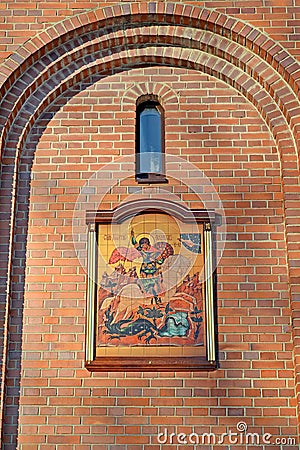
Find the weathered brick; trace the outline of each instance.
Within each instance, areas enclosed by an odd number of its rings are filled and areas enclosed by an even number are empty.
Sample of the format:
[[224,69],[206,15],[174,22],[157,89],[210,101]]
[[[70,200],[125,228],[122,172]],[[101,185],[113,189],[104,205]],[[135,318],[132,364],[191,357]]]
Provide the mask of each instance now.
[[[239,2],[239,8],[227,0],[222,2],[202,2],[201,7],[147,2],[117,5],[109,2],[106,10],[92,2],[26,4],[18,3],[5,11],[8,38],[1,49],[3,57],[18,49],[10,69],[15,69],[31,53],[54,38],[82,25],[96,29],[96,21],[105,19],[108,26],[122,14],[141,11],[153,23],[156,11],[167,13],[169,23],[192,25],[200,19],[203,27],[247,45],[271,65],[265,67],[258,57],[251,60],[248,52],[241,55],[236,46],[229,47],[223,39],[210,46],[208,34],[202,33],[198,40],[205,48],[216,55],[201,61],[208,74],[184,67],[156,67],[159,63],[184,64],[188,57],[197,62],[198,54],[192,47],[156,49],[156,58],[131,48],[124,58],[128,71],[118,72],[118,54],[104,56],[108,71],[98,75],[97,70],[83,71],[85,79],[73,85],[59,81],[62,96],[52,103],[44,119],[37,114],[20,163],[20,186],[15,236],[14,285],[11,314],[18,318],[10,335],[17,341],[23,338],[19,449],[54,448],[85,450],[89,447],[134,450],[155,448],[158,427],[166,425],[178,432],[205,425],[205,430],[219,432],[229,425],[234,427],[241,417],[252,418],[256,433],[271,427],[279,434],[286,434],[296,418],[291,328],[284,328],[291,316],[287,300],[289,287],[285,229],[282,225],[287,216],[288,248],[293,256],[291,272],[295,286],[300,283],[296,271],[298,264],[298,169],[290,131],[297,125],[298,113],[286,83],[291,80],[279,66],[293,63],[272,40],[268,41],[254,26],[267,33],[295,56],[299,56],[299,48],[294,41],[297,7],[281,7],[280,2],[250,7],[246,0]],[[133,154],[135,146],[135,98],[149,90],[161,95],[166,113],[166,151],[190,160],[211,178],[222,200],[228,220],[228,243],[218,270],[219,332],[221,355],[220,369],[213,374],[168,373],[98,374],[91,377],[83,367],[85,276],[77,269],[78,263],[73,247],[70,221],[79,190],[93,172],[120,155]],[[136,184],[133,177],[120,183],[105,196],[104,208],[110,208],[127,198]],[[23,89],[25,100],[32,92],[30,85],[38,76],[33,66],[24,78],[25,85],[16,85],[3,110],[18,99]],[[196,205],[197,196],[175,181],[167,187],[191,205]],[[183,28],[165,26],[166,42],[187,43]],[[23,115],[23,122],[18,119],[9,144],[7,164],[13,164],[15,142],[28,116]],[[157,38],[155,26],[139,31],[138,38],[155,44]],[[275,105],[275,98],[284,114],[288,113],[287,103],[296,110],[289,115],[291,126],[281,129],[282,119]],[[24,318],[21,322],[22,286],[25,252],[27,252]],[[41,68],[48,57],[63,57],[43,47],[40,51]],[[42,91],[53,87],[40,78],[42,89],[36,93],[35,108],[43,97]],[[19,371],[11,369],[7,382],[17,387]],[[113,177],[109,171],[103,174],[103,191]],[[27,42],[23,52],[18,46],[40,30],[40,36]],[[135,167],[118,167],[116,179]],[[243,75],[231,69],[233,64],[243,64]],[[282,203],[284,188],[295,196]],[[17,390],[10,390],[12,403],[18,405]],[[133,46],[137,37],[132,29],[127,41]],[[44,32],[56,19],[70,18]],[[116,46],[123,35],[116,33],[110,42]],[[152,63],[153,67],[133,68],[131,64]],[[67,60],[72,43],[71,39],[65,48]],[[275,140],[262,118],[273,127]],[[294,319],[294,333],[298,332],[298,321]],[[262,91],[253,80],[265,84]],[[278,72],[286,81],[278,83]],[[29,182],[31,159],[33,180]],[[4,191],[9,200],[10,186]],[[25,238],[28,217],[28,243]],[[87,10],[76,17],[78,9]],[[297,346],[295,350],[297,364],[299,359]],[[103,49],[110,46],[103,40]],[[249,25],[234,20],[246,20]],[[297,285],[292,294],[297,296]],[[297,64],[290,75],[298,70]]]

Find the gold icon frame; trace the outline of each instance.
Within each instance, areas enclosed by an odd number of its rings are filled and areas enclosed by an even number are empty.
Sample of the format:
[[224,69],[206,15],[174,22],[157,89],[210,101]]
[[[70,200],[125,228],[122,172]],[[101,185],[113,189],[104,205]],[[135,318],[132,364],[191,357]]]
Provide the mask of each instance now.
[[[217,332],[216,319],[217,315],[216,294],[216,280],[214,268],[215,251],[214,242],[214,230],[218,223],[218,216],[212,211],[198,209],[190,210],[180,204],[158,200],[149,199],[126,203],[113,210],[97,211],[91,211],[87,213],[88,236],[87,249],[87,294],[86,327],[85,366],[89,371],[168,371],[185,371],[189,370],[202,371],[210,371],[217,369]],[[152,346],[134,347],[124,347],[109,345],[99,348],[97,346],[97,319],[98,307],[97,294],[99,273],[98,266],[98,242],[101,226],[117,226],[130,218],[138,216],[142,218],[155,213],[169,215],[186,224],[194,222],[200,227],[205,259],[205,279],[203,288],[204,298],[203,325],[205,329],[204,333],[205,337],[203,348],[195,347],[192,352],[190,348],[169,346],[169,348]]]

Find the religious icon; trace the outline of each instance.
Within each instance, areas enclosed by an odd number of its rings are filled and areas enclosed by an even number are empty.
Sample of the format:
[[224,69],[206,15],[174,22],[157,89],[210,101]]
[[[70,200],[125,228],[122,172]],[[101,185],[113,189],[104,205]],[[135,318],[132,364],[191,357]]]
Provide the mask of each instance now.
[[[214,295],[212,271],[212,260],[211,220],[214,220],[214,215],[202,210],[192,210],[193,221],[189,211],[183,207],[162,201],[158,202],[159,210],[154,206],[158,203],[150,199],[129,203],[115,210],[91,213],[89,217],[94,222],[89,222],[88,249],[86,366],[90,370],[102,371],[109,370],[156,370],[215,370],[216,364],[214,310]],[[164,213],[169,208],[173,214]]]
[[[166,219],[163,215],[148,215],[143,219],[139,218],[140,223],[133,222],[129,233],[127,246],[115,247],[110,253],[105,255],[109,266],[114,269],[109,273],[107,269],[102,273],[98,295],[99,304],[98,325],[98,345],[126,345],[130,346],[149,345],[180,345],[184,343],[203,346],[203,284],[200,275],[201,261],[203,257],[201,253],[201,238],[199,233],[180,233],[180,229],[171,218]],[[159,239],[172,235],[171,242]],[[109,248],[105,246],[105,253]]]

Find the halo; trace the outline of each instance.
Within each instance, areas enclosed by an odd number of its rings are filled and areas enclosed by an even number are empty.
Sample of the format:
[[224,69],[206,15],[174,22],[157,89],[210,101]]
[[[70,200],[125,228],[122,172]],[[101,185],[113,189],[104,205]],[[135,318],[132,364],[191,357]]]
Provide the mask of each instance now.
[[135,238],[137,242],[141,241],[139,240],[143,238],[148,238],[150,242],[150,245],[154,244],[153,243],[153,239],[150,233],[140,233],[136,235],[135,234]]

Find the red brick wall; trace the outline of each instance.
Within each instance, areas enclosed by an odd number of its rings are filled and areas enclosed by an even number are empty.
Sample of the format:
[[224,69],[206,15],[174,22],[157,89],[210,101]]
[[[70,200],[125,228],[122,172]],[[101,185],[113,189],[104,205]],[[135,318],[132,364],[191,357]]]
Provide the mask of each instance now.
[[[32,171],[28,237],[23,339],[20,425],[20,448],[54,448],[54,444],[61,444],[61,448],[87,448],[93,444],[112,444],[121,449],[128,443],[135,449],[157,444],[156,437],[161,428],[168,426],[170,432],[222,432],[229,424],[233,430],[241,419],[252,429],[261,432],[265,428],[275,435],[297,435],[297,427],[290,319],[279,156],[272,137],[258,113],[246,99],[224,83],[191,70],[153,68],[135,69],[97,81],[95,78],[73,88],[57,113],[56,102],[36,124],[26,147],[28,155],[36,147]],[[176,154],[191,161],[211,179],[220,195],[228,221],[228,243],[219,267],[219,311],[220,369],[214,373],[162,373],[90,374],[83,368],[84,354],[85,277],[74,253],[71,224],[75,202],[82,186],[94,172],[127,147],[134,148],[135,97],[129,103],[127,90],[136,82],[168,87],[179,94],[179,103],[166,103],[166,154]],[[126,101],[126,118],[121,107],[125,96]],[[130,195],[130,186],[123,196]]]
[[[119,2],[107,1],[98,2],[92,1],[34,1],[27,2],[4,0],[0,6],[1,34],[0,52],[1,59],[5,59],[27,40],[48,27],[68,17],[75,16],[90,9],[95,9],[105,5],[113,5]],[[183,3],[214,9],[227,15],[235,17],[252,24],[271,36],[274,40],[280,42],[293,55],[298,58],[300,54],[299,42],[300,38],[299,18],[300,12],[300,6],[296,0],[272,0],[268,1],[260,0],[252,1],[250,5],[248,0],[242,0],[237,3],[231,0],[221,0],[193,1],[185,2],[179,1]],[[126,0],[121,3],[131,3]],[[144,0],[140,3],[149,3]]]
[[[20,159],[15,209],[14,238],[9,318],[8,342],[4,341],[4,369],[5,394],[3,438],[7,449],[16,448],[16,435],[21,450],[60,449],[158,450],[157,433],[167,427],[169,432],[223,433],[229,428],[235,433],[238,421],[247,423],[249,432],[295,438],[298,432],[296,389],[298,378],[298,242],[298,170],[296,155],[299,105],[293,91],[298,92],[298,70],[290,56],[272,58],[272,46],[267,44],[258,52],[258,35],[244,39],[253,32],[237,22],[231,35],[220,25],[225,16],[215,15],[206,27],[217,34],[199,54],[186,47],[192,28],[185,31],[165,28],[161,34],[173,36],[179,46],[173,53],[162,45],[154,50],[129,50],[130,55],[117,48],[115,56],[96,54],[99,62],[92,67],[88,58],[81,67],[79,54],[71,55],[72,49],[82,44],[70,39],[64,51],[69,55],[63,64],[50,68],[56,57],[48,47],[40,53],[41,68],[32,57],[20,73],[16,66],[22,59],[4,67],[5,76],[15,68],[11,91],[2,106],[0,122],[8,124],[2,151],[2,236],[9,241],[10,186],[16,149]],[[220,368],[214,373],[113,373],[91,374],[84,369],[85,273],[78,262],[73,246],[72,221],[74,206],[81,187],[93,173],[119,156],[134,154],[135,100],[141,93],[161,93],[166,112],[166,152],[190,161],[211,179],[222,201],[227,219],[227,244],[218,269]],[[215,3],[219,11],[244,19],[266,31],[272,26],[271,35],[296,55],[297,43],[290,36],[296,31],[288,21],[285,29],[275,20],[296,20],[297,8],[278,4],[233,7],[232,2]],[[2,9],[11,42],[3,38],[4,51],[11,51],[24,42],[25,33],[15,38],[17,30],[27,29],[31,36],[57,20],[56,9],[62,18],[86,4],[32,3],[33,8],[21,7],[19,16],[10,8]],[[107,206],[114,206],[131,194],[132,183],[125,183],[106,197]],[[17,102],[26,86],[44,69],[46,74]],[[156,44],[151,32],[143,30],[137,38]],[[80,20],[63,24],[64,31],[81,25],[85,20],[82,15]],[[41,38],[46,44],[55,37],[54,28]],[[122,36],[115,33],[108,47],[118,46]],[[34,41],[26,46],[33,53],[41,41]],[[16,100],[15,115],[4,120]],[[37,103],[45,97],[48,89],[50,93],[44,104]],[[182,193],[182,200],[190,202],[191,198]],[[228,48],[224,38],[233,40]],[[1,313],[5,319],[5,306],[3,302]],[[107,47],[103,38],[100,50]],[[257,16],[250,15],[254,6]],[[60,87],[54,93],[55,81]],[[7,271],[4,259],[1,269]]]

